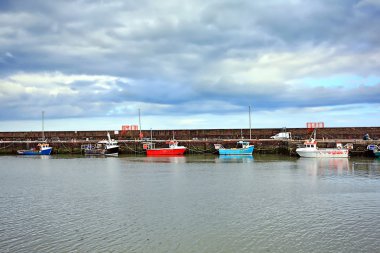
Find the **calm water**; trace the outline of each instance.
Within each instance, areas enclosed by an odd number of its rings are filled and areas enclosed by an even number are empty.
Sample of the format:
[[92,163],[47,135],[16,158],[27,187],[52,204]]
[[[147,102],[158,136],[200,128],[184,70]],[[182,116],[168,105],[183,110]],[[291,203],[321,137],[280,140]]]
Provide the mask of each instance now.
[[304,159],[270,156],[256,156],[252,158],[221,158],[214,156],[195,156],[164,158],[130,157],[108,158],[60,157],[38,157],[0,156],[0,252],[380,252],[380,160],[370,159]]

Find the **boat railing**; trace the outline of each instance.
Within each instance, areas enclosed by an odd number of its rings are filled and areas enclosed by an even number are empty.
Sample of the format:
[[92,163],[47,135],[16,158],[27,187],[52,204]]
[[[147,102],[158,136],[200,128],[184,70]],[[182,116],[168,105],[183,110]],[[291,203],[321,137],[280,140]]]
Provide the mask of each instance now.
[[143,149],[145,150],[150,149],[154,149],[155,147],[155,143],[151,142],[144,142],[142,143],[143,145]]
[[90,150],[95,148],[95,146],[91,144],[84,144],[82,145],[81,146],[81,150]]
[[379,150],[379,146],[375,145],[376,144],[372,144],[367,146],[367,150],[371,150],[374,151]]
[[224,149],[223,145],[221,144],[214,144],[214,146],[216,150],[223,149]]
[[349,149],[349,150],[353,149],[353,143],[348,143],[344,145],[344,148]]

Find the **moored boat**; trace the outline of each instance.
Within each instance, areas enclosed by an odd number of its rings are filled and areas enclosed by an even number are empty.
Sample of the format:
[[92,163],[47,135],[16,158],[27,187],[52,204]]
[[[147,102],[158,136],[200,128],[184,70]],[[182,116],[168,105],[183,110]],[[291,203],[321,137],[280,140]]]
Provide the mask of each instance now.
[[367,149],[373,151],[373,153],[375,156],[376,157],[380,157],[380,150],[379,146],[372,144],[373,145],[369,145],[368,144]]
[[349,156],[349,150],[353,148],[353,144],[349,143],[344,146],[340,143],[336,143],[336,148],[318,148],[316,138],[316,129],[315,128],[309,139],[304,142],[303,146],[298,147],[296,150],[297,154],[301,157],[310,158],[348,158]]
[[220,144],[214,144],[216,150],[218,150],[220,156],[221,155],[252,155],[252,154],[254,150],[254,145],[250,145],[250,143],[246,141],[238,141],[237,144],[237,148],[225,148]]
[[50,145],[46,143],[39,143],[35,148],[27,150],[19,150],[16,152],[20,155],[50,155],[52,151],[52,147],[48,146]]
[[301,157],[312,158],[347,158],[349,155],[349,149],[345,147],[343,147],[341,143],[337,143],[335,148],[324,148],[322,149],[317,147],[317,141],[312,138],[306,141],[305,141],[303,146],[296,149],[297,154]]
[[108,139],[106,140],[99,141],[97,144],[93,145],[92,144],[82,145],[81,149],[83,150],[86,155],[101,155],[118,156],[119,150],[119,146],[117,141],[113,139],[111,139],[109,133],[107,133],[107,135]]
[[171,140],[167,142],[168,146],[167,148],[157,148],[155,147],[155,143],[151,142],[143,143],[143,147],[146,151],[147,156],[166,156],[183,155],[185,152],[187,148],[184,146],[178,146],[178,141],[174,140]]

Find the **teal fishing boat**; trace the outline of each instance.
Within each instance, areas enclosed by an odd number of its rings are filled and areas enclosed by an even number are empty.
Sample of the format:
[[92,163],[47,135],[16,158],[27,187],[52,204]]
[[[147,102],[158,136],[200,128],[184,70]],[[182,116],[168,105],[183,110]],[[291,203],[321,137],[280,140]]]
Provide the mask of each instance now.
[[237,147],[235,148],[225,148],[220,144],[214,144],[215,149],[218,150],[220,156],[221,155],[252,155],[252,154],[254,150],[254,145],[250,145],[250,143],[246,141],[238,141],[237,143]]

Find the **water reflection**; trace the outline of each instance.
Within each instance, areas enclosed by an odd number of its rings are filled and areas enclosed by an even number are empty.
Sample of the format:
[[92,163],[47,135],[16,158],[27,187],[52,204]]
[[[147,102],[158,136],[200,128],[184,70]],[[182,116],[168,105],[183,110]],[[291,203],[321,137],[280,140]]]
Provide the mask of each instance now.
[[372,161],[356,161],[352,163],[352,168],[356,175],[360,176],[358,175],[374,178],[380,178],[380,160],[376,159]]
[[43,160],[50,159],[53,157],[49,155],[17,155],[17,157],[24,159],[30,159]]
[[347,158],[301,158],[296,161],[297,167],[302,168],[307,170],[309,174],[314,175],[342,175],[349,173],[351,171],[350,166],[349,159]]
[[343,158],[299,158],[296,163],[297,167],[302,169],[306,169],[309,174],[315,176],[343,176],[350,175],[358,177],[365,177],[380,178],[380,161],[376,160],[366,160]]
[[83,156],[80,157],[87,158],[118,158],[118,155],[95,155],[87,154]]
[[249,163],[254,161],[254,157],[251,155],[219,155],[215,160],[215,162],[228,163],[228,162],[237,163]]
[[183,155],[179,155],[177,156],[153,156],[141,157],[137,160],[144,162],[151,163],[186,163],[186,157]]
[[[58,156],[54,159],[42,160],[36,157],[26,160],[11,156],[5,157],[0,156],[0,251],[9,252],[148,252],[331,252],[335,250],[341,252],[379,252],[380,246],[379,236],[380,180],[367,175],[380,175],[379,160],[359,158],[341,159],[295,159],[255,154],[255,157],[217,157],[213,155],[193,155],[174,157],[123,156],[111,159],[86,159],[81,156],[72,159],[68,156]],[[246,161],[254,163],[238,163]]]

